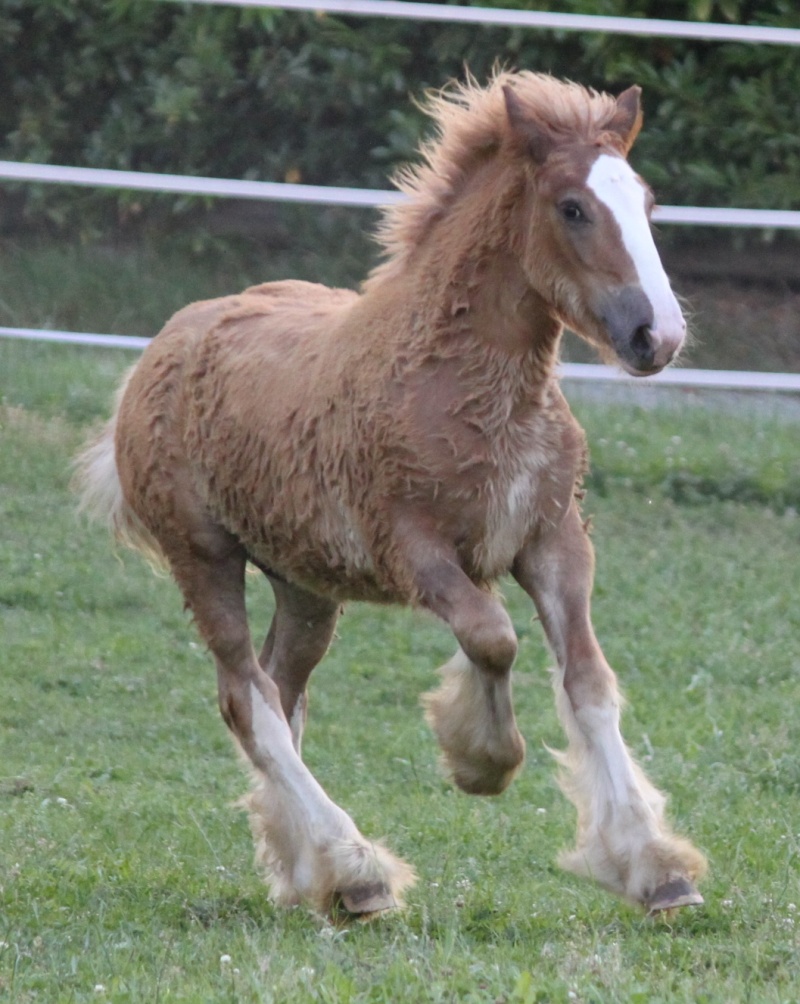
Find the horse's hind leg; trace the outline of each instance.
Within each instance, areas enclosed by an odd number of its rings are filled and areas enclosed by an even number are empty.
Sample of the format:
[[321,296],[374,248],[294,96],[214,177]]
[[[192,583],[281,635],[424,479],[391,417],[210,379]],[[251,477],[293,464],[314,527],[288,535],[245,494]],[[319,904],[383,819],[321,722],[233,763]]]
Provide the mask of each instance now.
[[564,769],[563,788],[578,810],[577,849],[561,856],[562,867],[587,877],[653,912],[703,902],[693,883],[706,870],[703,856],[688,841],[672,833],[664,818],[664,796],[655,789],[632,759],[619,730],[620,699],[615,676],[606,661],[593,632],[589,611],[593,572],[593,551],[574,505],[555,534],[527,548],[519,555],[514,568],[515,577],[534,600],[558,664],[554,680],[558,712],[570,742],[566,753],[558,757]]
[[268,576],[276,598],[276,609],[272,623],[259,657],[260,666],[272,679],[278,687],[282,708],[291,730],[293,743],[297,752],[301,753],[302,736],[307,714],[307,699],[306,684],[312,671],[325,654],[332,639],[339,613],[339,605],[333,601],[310,593],[300,588]]
[[[322,913],[335,909],[340,902],[351,913],[368,914],[400,905],[402,890],[413,881],[413,871],[384,848],[366,840],[343,810],[331,801],[300,759],[282,703],[280,684],[262,670],[253,648],[246,618],[244,576],[246,557],[239,545],[220,530],[206,526],[201,537],[195,533],[192,547],[174,537],[165,551],[199,629],[216,659],[220,709],[227,724],[255,770],[255,789],[246,797],[259,862],[265,867],[273,898],[285,906],[303,901]],[[279,618],[274,631],[270,661],[300,632],[285,629]],[[280,665],[273,667],[278,681],[282,680]],[[309,660],[305,660],[306,677],[310,671]]]

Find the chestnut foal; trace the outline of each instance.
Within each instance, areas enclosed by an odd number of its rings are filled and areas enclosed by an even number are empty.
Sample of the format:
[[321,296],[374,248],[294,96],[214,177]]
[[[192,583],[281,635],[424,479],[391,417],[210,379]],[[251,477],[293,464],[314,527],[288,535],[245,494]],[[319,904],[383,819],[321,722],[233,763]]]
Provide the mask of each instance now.
[[[422,162],[398,175],[407,200],[387,210],[380,234],[386,257],[358,293],[294,281],[263,284],[234,296],[193,304],[176,314],[146,350],[122,389],[115,417],[82,458],[85,501],[124,540],[166,561],[217,664],[221,714],[252,766],[256,785],[247,800],[257,849],[276,902],[368,915],[397,905],[414,872],[386,849],[362,836],[349,816],[328,797],[301,760],[307,680],[330,644],[341,603],[354,600],[417,605],[447,621],[459,646],[439,689],[426,697],[427,714],[455,783],[471,794],[498,794],[509,784],[524,760],[524,746],[511,705],[511,673],[518,640],[493,583],[509,571],[532,598],[557,662],[555,697],[569,746],[561,757],[565,790],[578,809],[577,845],[561,863],[652,912],[702,902],[694,883],[704,870],[703,856],[664,822],[664,799],[634,762],[620,735],[617,682],[597,643],[589,616],[594,556],[576,501],[585,464],[585,438],[559,389],[556,372],[559,341],[565,324],[634,376],[656,373],[677,356],[686,328],[648,227],[652,195],[625,160],[642,122],[638,87],[613,98],[538,74],[498,74],[484,89],[470,81],[431,100],[438,137],[422,148]],[[266,574],[275,592],[275,616],[260,655],[253,648],[245,610],[245,566],[249,560]]]

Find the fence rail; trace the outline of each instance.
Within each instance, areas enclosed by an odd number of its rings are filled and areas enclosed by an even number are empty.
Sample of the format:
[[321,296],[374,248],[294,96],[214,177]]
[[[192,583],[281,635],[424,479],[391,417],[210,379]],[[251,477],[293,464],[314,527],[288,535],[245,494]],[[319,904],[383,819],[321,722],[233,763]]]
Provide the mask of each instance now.
[[[688,389],[714,389],[780,392],[800,395],[800,374],[696,369],[675,367],[648,378],[643,382]],[[0,327],[0,338],[5,338],[142,351],[153,339],[144,337],[7,327]],[[562,363],[559,368],[562,378],[585,382],[610,382],[642,386],[642,380],[630,376],[613,366],[594,364]]]
[[[356,207],[379,207],[402,201],[405,197],[397,191],[254,181],[38,164],[20,162],[0,161],[0,179],[183,194]],[[655,209],[653,217],[655,223],[774,229],[800,229],[800,211],[674,206],[660,206]]]
[[800,42],[800,29],[753,25],[742,25],[614,16],[571,14],[553,12],[514,10],[413,2],[373,0],[284,0],[278,3],[271,0],[187,0],[193,4],[235,6],[245,8],[278,9],[401,19],[464,23],[490,26],[597,32],[627,35],[799,46]]

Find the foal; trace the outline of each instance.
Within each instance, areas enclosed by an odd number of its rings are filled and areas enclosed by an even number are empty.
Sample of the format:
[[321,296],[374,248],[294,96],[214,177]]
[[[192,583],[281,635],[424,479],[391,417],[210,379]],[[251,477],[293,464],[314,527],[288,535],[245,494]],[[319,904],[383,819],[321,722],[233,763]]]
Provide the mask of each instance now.
[[[704,870],[703,856],[664,822],[664,800],[633,761],[620,735],[618,688],[589,622],[594,555],[576,501],[585,463],[585,440],[558,387],[555,369],[564,324],[635,376],[656,373],[675,358],[686,329],[648,229],[652,195],[625,160],[641,124],[638,87],[613,98],[537,74],[497,74],[485,90],[470,82],[431,101],[439,136],[423,148],[423,162],[398,176],[408,200],[388,211],[380,234],[387,256],[358,293],[294,281],[265,284],[229,297],[193,304],[175,315],[144,353],[122,390],[112,422],[82,457],[85,504],[108,522],[119,538],[166,561],[216,662],[221,714],[252,765],[256,785],[247,799],[259,858],[277,902],[369,914],[397,905],[414,872],[385,848],[364,838],[348,815],[331,801],[300,759],[308,677],[328,647],[344,600],[410,604],[432,611],[449,625],[459,646],[437,691],[426,697],[427,714],[455,783],[470,794],[498,794],[510,783],[525,757],[512,706],[510,676],[518,645],[509,616],[492,585],[509,571],[534,601],[558,665],[554,688],[567,739],[564,789],[578,809],[577,845],[561,863],[651,911],[703,902],[693,883]],[[253,649],[245,612],[245,566],[249,560],[267,576],[275,592],[276,613],[260,654]]]

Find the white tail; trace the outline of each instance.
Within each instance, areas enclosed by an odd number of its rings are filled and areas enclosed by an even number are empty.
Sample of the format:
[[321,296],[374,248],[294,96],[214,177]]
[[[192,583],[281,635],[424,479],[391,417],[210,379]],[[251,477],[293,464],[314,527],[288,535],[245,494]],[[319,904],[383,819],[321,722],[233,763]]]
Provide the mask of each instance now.
[[116,464],[115,438],[118,412],[130,375],[128,373],[117,393],[113,415],[99,435],[90,441],[81,453],[76,457],[74,485],[80,496],[79,511],[85,513],[94,521],[104,524],[112,535],[122,544],[142,552],[152,565],[164,568],[165,560],[160,545],[125,501]]

